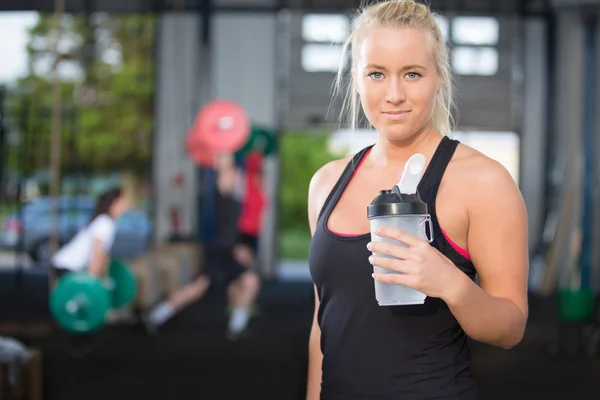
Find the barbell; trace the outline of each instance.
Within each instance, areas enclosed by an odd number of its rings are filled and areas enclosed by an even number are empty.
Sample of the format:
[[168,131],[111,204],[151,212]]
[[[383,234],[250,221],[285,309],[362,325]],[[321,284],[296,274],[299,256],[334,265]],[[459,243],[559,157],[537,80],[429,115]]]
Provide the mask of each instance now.
[[218,153],[236,153],[236,158],[243,158],[248,152],[258,150],[267,156],[276,150],[276,136],[268,131],[252,125],[246,112],[241,106],[231,100],[213,100],[200,110],[196,119],[186,135],[186,147],[188,155],[195,164],[208,168],[214,168]]
[[118,309],[132,303],[137,293],[137,283],[135,278],[126,266],[117,260],[111,260],[107,277],[103,279],[95,277],[86,272],[72,272],[63,276],[52,291],[50,297],[50,310],[53,317],[60,327],[70,332],[81,334],[93,333],[104,326],[107,312],[112,309]]
[[223,152],[234,152],[247,142],[250,132],[250,122],[244,109],[236,103],[228,100],[214,100],[201,109],[192,127],[188,132],[186,140],[188,154],[195,163],[204,167],[213,167],[216,161],[216,154]]

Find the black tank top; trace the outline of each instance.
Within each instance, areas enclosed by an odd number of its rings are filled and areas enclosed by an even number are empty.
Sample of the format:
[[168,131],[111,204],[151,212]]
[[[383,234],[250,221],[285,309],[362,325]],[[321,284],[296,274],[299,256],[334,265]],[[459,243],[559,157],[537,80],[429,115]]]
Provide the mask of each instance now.
[[[424,305],[385,307],[378,306],[375,297],[372,265],[368,262],[369,252],[365,246],[370,240],[370,234],[351,236],[336,235],[327,228],[328,219],[360,162],[372,146],[368,146],[355,155],[332,190],[322,208],[310,248],[309,261],[310,269],[320,300],[318,320],[321,330],[321,347],[323,354],[321,400],[426,400],[440,399],[449,400],[474,400],[480,397],[470,369],[470,354],[466,335],[445,303],[441,299],[427,298]],[[428,205],[433,222],[434,238],[432,245],[447,257],[473,280],[476,273],[472,263],[452,247],[441,231],[435,212],[435,198],[444,172],[458,145],[458,141],[444,137],[438,146],[419,184],[419,194]]]

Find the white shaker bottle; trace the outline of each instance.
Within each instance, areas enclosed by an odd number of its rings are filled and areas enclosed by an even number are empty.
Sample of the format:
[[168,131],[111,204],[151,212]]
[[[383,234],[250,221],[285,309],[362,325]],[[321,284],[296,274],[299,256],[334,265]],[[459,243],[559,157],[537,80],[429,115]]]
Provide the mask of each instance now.
[[[371,242],[390,242],[406,246],[397,240],[376,236],[377,229],[383,226],[397,228],[413,235],[421,237],[431,242],[432,238],[428,237],[425,224],[429,224],[429,235],[433,235],[433,229],[427,205],[421,199],[417,189],[425,164],[425,157],[420,154],[415,154],[407,161],[401,181],[390,190],[382,190],[367,208],[368,217],[370,221],[371,237]],[[416,290],[402,285],[381,283],[374,280],[376,300],[380,306],[391,306],[424,304],[426,295]],[[398,272],[374,266],[374,273],[391,274],[397,274]],[[391,256],[373,253],[374,255],[391,258]]]

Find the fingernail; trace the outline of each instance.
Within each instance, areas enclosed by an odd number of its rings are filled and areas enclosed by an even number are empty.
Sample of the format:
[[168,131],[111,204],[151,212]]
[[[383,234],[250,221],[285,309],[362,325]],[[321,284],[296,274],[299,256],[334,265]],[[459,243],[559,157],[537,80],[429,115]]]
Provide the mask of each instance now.
[[372,244],[370,241],[367,245],[367,249],[370,250],[371,250],[372,246]]
[[374,256],[369,256],[368,259],[368,260],[372,265],[373,257]]

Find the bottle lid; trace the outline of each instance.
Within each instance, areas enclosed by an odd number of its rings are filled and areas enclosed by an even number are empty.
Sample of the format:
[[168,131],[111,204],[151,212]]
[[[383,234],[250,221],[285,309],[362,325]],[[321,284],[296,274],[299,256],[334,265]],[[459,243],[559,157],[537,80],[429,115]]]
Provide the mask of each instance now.
[[381,190],[379,194],[367,208],[367,215],[369,219],[382,217],[408,215],[419,215],[428,214],[428,207],[426,203],[422,201],[418,192],[411,194],[400,193],[399,185],[394,185],[392,190]]

